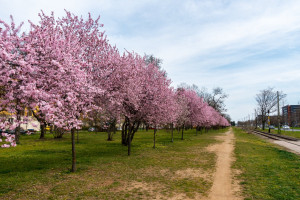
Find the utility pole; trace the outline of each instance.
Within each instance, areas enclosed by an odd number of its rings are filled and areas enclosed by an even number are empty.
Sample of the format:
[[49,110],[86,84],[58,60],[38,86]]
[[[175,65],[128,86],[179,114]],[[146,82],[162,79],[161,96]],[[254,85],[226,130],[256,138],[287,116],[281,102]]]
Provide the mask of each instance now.
[[278,129],[278,134],[282,133],[281,132],[280,127],[280,113],[279,98],[279,93],[277,90],[277,105],[278,113],[277,117]]
[[270,110],[268,110],[268,129],[269,127],[268,132],[269,134],[270,132]]

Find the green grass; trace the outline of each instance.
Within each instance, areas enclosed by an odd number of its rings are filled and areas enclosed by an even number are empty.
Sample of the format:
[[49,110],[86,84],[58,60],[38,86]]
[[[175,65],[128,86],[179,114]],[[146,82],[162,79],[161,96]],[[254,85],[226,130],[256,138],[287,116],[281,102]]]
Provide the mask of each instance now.
[[237,177],[241,180],[244,196],[248,199],[257,199],[292,200],[296,200],[300,199],[300,161],[299,156],[281,149],[277,146],[266,141],[254,135],[245,133],[241,129],[235,128],[234,130],[236,138],[235,153],[237,158],[233,167],[236,169],[241,170],[241,174]]
[[[297,138],[300,138],[300,131],[298,129],[294,129],[294,131],[291,131],[281,130],[281,133],[279,134],[289,136]],[[278,130],[273,129],[269,130],[272,132],[270,133],[278,134]],[[266,130],[262,130],[260,131],[268,132],[268,129],[264,129]]]
[[[300,138],[300,131],[298,129],[294,129],[294,131],[291,131],[281,130],[281,135],[285,135],[297,138]],[[273,132],[277,134],[277,130],[276,130]]]
[[212,131],[195,136],[195,130],[185,131],[184,140],[180,140],[181,135],[174,131],[175,143],[170,143],[170,133],[164,130],[159,130],[157,136],[157,148],[153,150],[153,132],[137,132],[132,144],[132,155],[127,157],[127,148],[121,145],[119,132],[114,137],[114,141],[106,141],[107,134],[101,133],[79,132],[79,142],[76,146],[78,171],[70,174],[71,160],[71,147],[70,134],[65,135],[63,139],[53,139],[52,135],[46,134],[46,140],[39,140],[39,135],[22,136],[20,140],[21,144],[14,148],[0,149],[0,199],[139,199],[159,197],[167,199],[179,194],[193,199],[197,193],[206,196],[212,184],[212,179],[208,179],[201,176],[190,176],[184,173],[187,169],[199,170],[209,175],[213,174],[216,159],[215,154],[205,151],[205,147],[218,141],[213,137],[227,130]]

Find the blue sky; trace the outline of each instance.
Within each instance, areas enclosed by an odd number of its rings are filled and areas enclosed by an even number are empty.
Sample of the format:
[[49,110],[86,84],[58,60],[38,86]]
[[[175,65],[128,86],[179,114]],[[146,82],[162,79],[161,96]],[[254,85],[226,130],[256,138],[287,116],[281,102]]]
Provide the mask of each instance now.
[[287,94],[285,104],[297,104],[300,100],[300,1],[296,0],[231,0],[163,0],[136,0],[132,1],[120,0],[87,0],[83,1],[75,0],[53,0],[49,1],[37,0],[0,0],[0,20],[9,21],[9,14],[13,15],[16,22],[26,22],[24,28],[28,27],[27,19],[38,23],[38,13],[41,9],[49,15],[52,10],[57,17],[64,15],[64,8],[75,14],[85,16],[90,12],[94,18],[100,16],[110,43],[116,45],[120,51],[127,50],[143,54],[151,54],[162,59],[164,68],[172,80],[175,87],[182,82],[208,88],[210,90],[214,87],[221,86],[229,96],[226,102],[228,113],[234,120],[239,120],[248,115],[254,113],[255,104],[255,95],[261,90],[270,86]]

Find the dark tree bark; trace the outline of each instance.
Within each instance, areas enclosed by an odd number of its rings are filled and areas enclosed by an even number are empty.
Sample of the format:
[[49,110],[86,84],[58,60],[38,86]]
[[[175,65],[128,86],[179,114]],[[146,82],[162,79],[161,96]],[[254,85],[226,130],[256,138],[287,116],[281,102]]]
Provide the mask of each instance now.
[[116,123],[116,119],[113,119],[110,124],[107,131],[108,137],[107,141],[113,141],[113,135],[115,134],[116,130],[115,129]]
[[[44,118],[44,115],[41,113],[37,113],[32,110],[32,113],[33,115],[37,120],[40,124],[40,131],[41,129],[40,139],[44,139],[45,138],[45,134],[46,130],[45,129],[47,124]],[[51,134],[51,129],[50,132]]]
[[171,125],[171,141],[173,144],[174,139],[173,138],[173,122]]
[[76,170],[76,159],[75,144],[75,128],[73,128],[71,129],[71,133],[72,149],[72,167],[71,172],[75,172]]
[[113,132],[112,134],[111,130],[108,130],[107,132],[108,136],[107,141],[113,141]]
[[153,147],[155,150],[156,138],[156,134],[157,130],[155,126],[154,131],[154,136],[153,140],[154,144]]
[[44,139],[45,137],[45,133],[46,129],[45,131],[46,125],[46,123],[45,122],[41,122],[40,125],[41,132],[40,137],[40,139]]
[[124,123],[122,127],[122,145],[127,146],[128,146],[128,155],[130,155],[131,151],[131,143],[134,137],[134,136],[138,129],[140,124],[141,123],[137,121],[133,122],[130,122],[129,118],[126,117]]
[[44,139],[45,135],[45,127],[43,123],[41,123],[40,126],[41,134],[40,135],[40,139]]
[[77,133],[77,143],[79,143],[79,131],[80,130],[76,129]]
[[184,127],[184,124],[182,127],[182,133],[181,140],[183,140]]
[[[128,156],[132,155],[131,154],[131,140],[129,138],[128,143]],[[129,135],[130,137],[130,134]]]
[[122,127],[122,144],[125,146],[127,146],[130,139],[131,140],[130,143],[133,140],[134,136],[138,129],[140,124],[141,123],[136,121],[134,122],[132,124],[126,116],[124,123]]
[[127,126],[128,121],[126,117],[125,120],[123,124],[122,125],[122,131],[121,135],[122,139],[121,141],[122,145],[126,146],[128,144],[127,141],[127,132],[128,124]]

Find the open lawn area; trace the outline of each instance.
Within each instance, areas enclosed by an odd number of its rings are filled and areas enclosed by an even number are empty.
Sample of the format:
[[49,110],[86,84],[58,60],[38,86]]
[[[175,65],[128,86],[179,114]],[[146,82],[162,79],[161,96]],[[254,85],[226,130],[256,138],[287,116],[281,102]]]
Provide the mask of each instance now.
[[[279,134],[289,136],[297,138],[300,138],[300,130],[298,129],[294,129],[294,131],[281,130],[281,133]],[[271,128],[270,132],[276,134],[278,134],[278,130],[272,129]],[[260,131],[268,132],[268,129],[264,129],[266,130],[262,130]]]
[[[229,129],[223,129],[195,135],[195,130],[185,131],[184,140],[180,140],[181,135],[174,130],[174,143],[170,142],[171,133],[165,130],[159,130],[157,136],[156,149],[153,149],[153,130],[137,132],[132,144],[132,155],[127,157],[127,147],[120,145],[120,131],[114,137],[114,141],[106,141],[107,137],[106,133],[99,133],[79,132],[79,141],[76,145],[78,171],[70,174],[71,162],[71,147],[70,134],[66,134],[63,139],[53,139],[52,135],[47,134],[45,140],[40,140],[39,135],[21,136],[21,144],[14,148],[0,149],[0,199],[207,199],[213,184],[216,171],[217,156],[208,146],[213,147],[212,144],[221,144],[220,136]],[[234,127],[235,143],[235,160],[232,167],[235,178],[241,184],[241,190],[237,196],[247,199],[286,199],[295,200],[300,199],[300,157],[288,152],[254,135],[248,134]]]
[[71,143],[70,134],[64,135],[63,139],[53,139],[52,135],[47,134],[45,140],[40,140],[38,135],[22,136],[20,140],[21,144],[14,148],[0,149],[0,199],[154,199],[167,199],[175,197],[186,198],[193,198],[207,196],[213,182],[212,175],[215,169],[216,157],[214,153],[207,151],[205,147],[218,142],[214,137],[227,130],[226,129],[195,135],[195,130],[185,131],[184,140],[180,140],[181,135],[174,131],[174,143],[170,142],[171,133],[164,130],[158,130],[156,148],[153,150],[153,130],[137,132],[132,144],[132,155],[127,157],[127,147],[121,146],[120,135],[119,131],[114,137],[114,141],[106,141],[107,133],[99,133],[79,132],[79,143],[76,144],[77,162],[78,169],[76,173],[70,173],[71,163]]
[[241,129],[236,128],[234,129],[236,140],[236,147],[235,149],[236,161],[233,168],[239,170],[240,174],[238,177],[241,181],[243,189],[243,196],[247,199],[261,199],[265,200],[267,199],[282,200],[287,199],[292,200],[296,200],[300,199],[300,157],[295,154],[286,151],[274,144],[268,142],[254,135],[243,132]]
[[[300,138],[300,130],[299,129],[295,129],[292,131],[281,130],[281,134],[280,132],[281,135],[285,135],[297,138]],[[277,130],[273,130],[273,133],[277,134]]]

